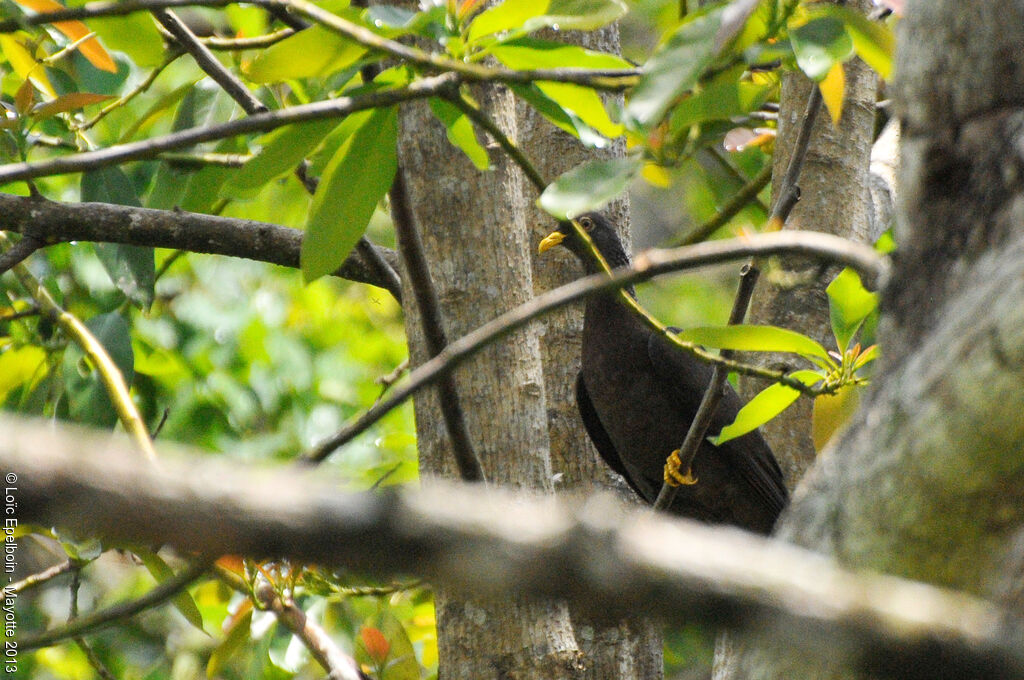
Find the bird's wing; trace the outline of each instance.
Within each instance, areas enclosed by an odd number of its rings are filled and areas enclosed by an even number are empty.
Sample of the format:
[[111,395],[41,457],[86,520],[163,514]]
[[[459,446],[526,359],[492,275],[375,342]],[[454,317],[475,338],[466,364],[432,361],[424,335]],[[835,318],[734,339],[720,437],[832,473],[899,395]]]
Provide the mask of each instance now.
[[576,398],[578,407],[582,420],[590,438],[601,457],[610,468],[625,479],[631,488],[643,499],[643,495],[630,477],[600,419],[591,401],[581,372],[577,375],[576,386]]
[[[760,494],[770,508],[780,513],[786,503],[788,495],[780,469],[769,447],[759,432],[755,431],[714,448],[717,454],[728,456],[734,468],[744,480]],[[713,371],[710,365],[684,354],[657,333],[652,333],[648,342],[648,355],[655,368],[655,374],[663,379],[679,402],[680,410],[692,417],[696,413]],[[728,382],[708,430],[715,434],[734,420],[742,404]],[[674,334],[680,329],[669,328]]]

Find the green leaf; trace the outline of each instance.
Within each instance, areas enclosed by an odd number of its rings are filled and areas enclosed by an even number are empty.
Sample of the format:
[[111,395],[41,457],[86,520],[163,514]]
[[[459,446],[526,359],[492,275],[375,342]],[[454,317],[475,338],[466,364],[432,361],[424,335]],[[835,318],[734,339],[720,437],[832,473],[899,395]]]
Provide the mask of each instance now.
[[586,49],[579,46],[534,38],[521,37],[516,39],[503,42],[492,49],[491,53],[504,64],[510,68],[520,70],[527,70],[547,68],[583,68],[600,70],[629,69],[634,68],[631,63],[616,55]]
[[811,80],[818,81],[824,79],[833,65],[844,61],[854,53],[853,42],[840,20],[830,17],[821,17],[812,20],[790,31],[790,39],[798,66]]
[[46,352],[37,346],[27,345],[21,347],[6,349],[0,355],[0,404],[4,403],[11,392],[27,384],[35,383],[46,374]]
[[882,77],[887,80],[891,79],[895,49],[895,37],[889,26],[884,23],[870,20],[861,12],[837,5],[825,5],[821,11],[826,14],[834,16],[842,21],[853,42],[853,47],[858,56]]
[[367,49],[358,43],[319,26],[311,26],[263,50],[244,71],[249,79],[257,83],[272,83],[286,80],[322,76],[339,71],[354,63],[366,53]]
[[676,335],[682,340],[714,348],[747,351],[786,352],[828,358],[827,351],[816,341],[798,332],[773,326],[751,325],[729,325],[691,328],[680,332]]
[[313,200],[300,255],[300,263],[304,278],[308,282],[333,271],[343,262],[364,232],[377,205],[390,186],[396,172],[397,108],[391,107],[385,109],[374,109],[363,125],[358,128],[342,144],[326,168]]
[[[117,414],[95,367],[90,363],[77,345],[70,344],[65,351],[62,363],[66,394],[69,402],[69,415],[73,421],[105,428],[112,427],[117,421]],[[126,384],[130,386],[134,377],[134,357],[130,337],[130,329],[124,318],[117,311],[93,317],[84,323],[104,347],[120,371]]]
[[254,611],[250,608],[238,619],[233,622],[230,629],[222,642],[214,648],[207,663],[206,674],[208,678],[220,677],[226,663],[237,651],[246,647],[251,640],[251,624]]
[[675,100],[698,82],[701,76],[721,52],[743,28],[747,19],[757,6],[757,0],[739,0],[730,4],[717,7],[706,12],[692,14],[648,61],[644,68],[645,73],[634,89],[626,110],[627,119],[642,127],[650,127],[659,123]]
[[262,143],[262,151],[233,174],[221,190],[221,197],[250,199],[255,197],[264,185],[294,170],[301,161],[316,150],[325,139],[340,123],[338,119],[325,119],[286,126],[265,136]]
[[[776,416],[791,405],[801,394],[798,390],[782,384],[774,384],[765,389],[748,402],[739,412],[733,422],[722,429],[718,436],[708,438],[711,443],[717,446],[751,432]],[[822,380],[822,375],[810,370],[794,371],[788,376],[811,386]]]
[[[162,583],[174,575],[173,571],[157,553],[143,549],[133,549],[132,551],[141,561],[156,581]],[[188,590],[183,590],[174,597],[173,602],[176,608],[193,626],[204,632],[202,615],[197,605]]]
[[642,168],[641,158],[631,157],[587,161],[563,174],[546,188],[538,200],[538,204],[546,211],[558,219],[570,219],[586,212],[599,209],[625,191]]
[[454,146],[462,150],[478,170],[487,170],[490,166],[490,161],[486,150],[479,142],[471,121],[456,107],[446,101],[436,98],[430,98],[431,109],[434,114],[445,126],[448,140]]
[[[154,252],[152,248],[121,244],[105,243],[94,243],[94,249],[114,284],[135,304],[143,309],[148,309],[154,298],[155,274]],[[81,197],[84,202],[95,202],[140,207],[141,203],[128,176],[117,165],[84,172],[81,181]]]
[[714,84],[682,100],[673,110],[670,120],[671,129],[674,135],[696,124],[714,120],[725,120],[754,111],[762,105],[775,86],[771,84],[762,85],[746,82],[724,82]]
[[862,323],[878,307],[878,295],[865,289],[858,274],[850,268],[846,268],[832,281],[826,289],[829,297],[831,326],[837,342],[837,346],[843,353],[847,349],[851,340]]
[[470,24],[466,43],[472,43],[486,36],[512,30],[516,35],[531,32],[548,27],[557,27],[561,30],[593,30],[618,19],[626,13],[627,8],[623,0],[508,0],[481,13]]

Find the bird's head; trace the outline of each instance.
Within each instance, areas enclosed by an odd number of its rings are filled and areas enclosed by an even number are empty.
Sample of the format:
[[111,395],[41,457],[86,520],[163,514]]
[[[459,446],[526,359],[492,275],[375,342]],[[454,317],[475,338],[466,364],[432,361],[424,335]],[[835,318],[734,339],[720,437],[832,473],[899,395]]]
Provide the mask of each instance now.
[[[611,268],[629,265],[629,259],[616,232],[614,225],[608,218],[599,213],[586,213],[575,218],[575,221],[589,237]],[[538,250],[541,254],[555,246],[561,245],[572,251],[583,264],[588,273],[595,273],[601,270],[591,256],[584,241],[579,235],[570,221],[560,222],[559,228],[540,241]]]

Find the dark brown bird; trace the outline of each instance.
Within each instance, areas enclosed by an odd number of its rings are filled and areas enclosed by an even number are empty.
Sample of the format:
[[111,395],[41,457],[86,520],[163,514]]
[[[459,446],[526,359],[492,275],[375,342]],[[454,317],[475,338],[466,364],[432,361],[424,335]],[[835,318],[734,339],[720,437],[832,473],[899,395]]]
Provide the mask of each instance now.
[[[615,291],[589,297],[585,309],[581,369],[576,382],[577,405],[588,434],[604,461],[646,501],[653,504],[663,483],[666,458],[681,445],[712,375],[712,367],[672,346],[666,339],[651,330]],[[756,431],[716,447],[706,441],[701,444],[691,467],[691,482],[681,486],[670,509],[672,513],[711,523],[728,524],[768,535],[788,498],[779,466],[761,434]],[[612,224],[601,214],[591,213],[576,218],[612,269],[630,263]],[[588,274],[600,271],[571,224],[566,222],[539,243],[540,253],[560,244],[578,256]],[[714,435],[733,420],[742,403],[728,384],[708,432]]]

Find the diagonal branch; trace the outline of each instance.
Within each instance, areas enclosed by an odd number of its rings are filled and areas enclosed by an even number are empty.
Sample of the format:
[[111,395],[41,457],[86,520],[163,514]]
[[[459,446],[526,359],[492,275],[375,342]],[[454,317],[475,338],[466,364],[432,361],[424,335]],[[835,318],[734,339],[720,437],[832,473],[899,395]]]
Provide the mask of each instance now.
[[[580,279],[539,296],[449,344],[439,355],[410,372],[409,380],[350,424],[307,454],[304,458],[319,460],[349,442],[419,390],[432,384],[483,348],[536,318],[568,304],[603,291],[618,289],[662,274],[750,257],[777,254],[803,255],[852,267],[860,272],[868,287],[875,287],[888,276],[889,264],[870,247],[827,234],[792,230],[755,235],[741,240],[715,241],[669,250],[651,250],[639,255],[631,266],[616,270],[610,275],[599,273]],[[690,343],[684,343],[674,338],[681,348],[710,363],[723,365],[728,370],[781,383],[813,396],[823,392],[788,377],[785,373],[741,363],[706,351]]]

